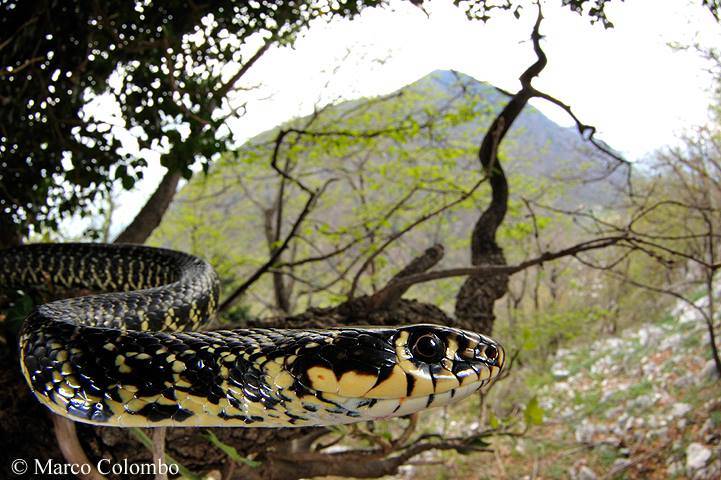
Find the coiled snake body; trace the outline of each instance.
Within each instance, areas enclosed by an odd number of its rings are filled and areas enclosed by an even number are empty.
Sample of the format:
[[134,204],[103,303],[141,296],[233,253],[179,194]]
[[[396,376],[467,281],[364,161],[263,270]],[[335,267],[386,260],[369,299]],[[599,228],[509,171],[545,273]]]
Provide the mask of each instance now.
[[503,367],[504,353],[499,344],[485,336],[449,327],[420,325],[391,328],[331,328],[323,330],[257,329],[196,331],[216,313],[219,279],[207,262],[180,252],[133,245],[74,244],[38,244],[0,251],[0,287],[20,287],[47,284],[109,293],[60,300],[37,307],[25,321],[19,336],[22,372],[38,400],[57,414],[85,423],[119,426],[219,426],[280,427],[340,424],[403,415],[463,399],[492,381]]

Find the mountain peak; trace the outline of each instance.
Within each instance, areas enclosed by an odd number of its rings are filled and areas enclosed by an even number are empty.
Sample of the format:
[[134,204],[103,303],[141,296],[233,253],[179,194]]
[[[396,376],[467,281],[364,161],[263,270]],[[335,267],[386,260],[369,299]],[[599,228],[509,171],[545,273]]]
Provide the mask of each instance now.
[[438,89],[449,92],[454,91],[461,85],[464,89],[487,95],[491,92],[498,93],[498,90],[492,85],[486,82],[481,81],[465,73],[454,70],[450,70],[436,69],[408,85],[402,88],[429,88]]

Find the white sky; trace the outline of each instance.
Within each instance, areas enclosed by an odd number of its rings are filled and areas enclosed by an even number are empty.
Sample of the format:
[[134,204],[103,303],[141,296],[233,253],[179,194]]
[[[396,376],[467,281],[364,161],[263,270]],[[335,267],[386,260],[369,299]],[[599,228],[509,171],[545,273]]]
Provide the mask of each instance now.
[[[316,103],[389,93],[437,69],[454,69],[513,92],[519,88],[518,77],[535,59],[529,39],[536,10],[525,9],[520,20],[500,10],[488,23],[472,22],[448,0],[435,0],[425,7],[429,16],[407,2],[394,2],[390,8],[367,10],[355,20],[315,24],[292,48],[272,49],[247,73],[244,84],[263,84],[254,94],[260,100],[249,102],[247,115],[231,127],[237,139],[244,140],[293,117],[310,113]],[[685,129],[705,121],[711,96],[711,79],[697,53],[673,51],[666,43],[721,45],[721,28],[698,0],[631,0],[611,2],[606,11],[616,27],[608,31],[561,7],[559,0],[544,3],[543,44],[550,63],[533,85],[572,106],[581,120],[598,128],[598,136],[633,160],[670,143]],[[159,182],[161,169],[156,159],[137,191],[122,194],[114,231],[130,220]],[[538,100],[532,104],[560,125],[572,125],[563,111]]]

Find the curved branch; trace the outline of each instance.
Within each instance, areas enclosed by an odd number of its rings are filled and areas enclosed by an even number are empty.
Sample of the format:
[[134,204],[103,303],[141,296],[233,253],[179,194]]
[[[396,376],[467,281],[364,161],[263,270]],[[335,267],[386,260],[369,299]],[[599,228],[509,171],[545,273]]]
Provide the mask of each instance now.
[[554,252],[545,252],[539,256],[515,265],[482,265],[470,267],[464,267],[434,271],[404,277],[397,282],[397,287],[408,287],[412,285],[440,279],[464,276],[491,277],[502,275],[511,275],[533,266],[538,265],[557,259],[570,256],[575,256],[580,253],[587,251],[600,249],[633,240],[625,235],[607,237],[595,239],[585,242]]
[[538,14],[531,37],[537,60],[521,74],[519,78],[522,88],[511,99],[492,123],[487,134],[483,138],[478,154],[480,162],[484,171],[489,177],[492,193],[491,202],[475,224],[471,239],[471,257],[473,265],[477,265],[485,259],[486,253],[497,249],[495,238],[496,232],[505,217],[509,195],[507,179],[498,157],[498,148],[513,124],[535,91],[531,85],[532,79],[539,75],[547,63],[547,58],[540,45],[540,25],[543,17],[540,5],[538,4]]
[[415,258],[403,269],[392,278],[385,287],[372,295],[370,299],[370,303],[374,309],[383,308],[389,308],[400,299],[410,286],[398,286],[399,281],[409,276],[425,272],[437,264],[443,258],[444,252],[444,248],[442,244],[437,244],[428,249],[420,256]]

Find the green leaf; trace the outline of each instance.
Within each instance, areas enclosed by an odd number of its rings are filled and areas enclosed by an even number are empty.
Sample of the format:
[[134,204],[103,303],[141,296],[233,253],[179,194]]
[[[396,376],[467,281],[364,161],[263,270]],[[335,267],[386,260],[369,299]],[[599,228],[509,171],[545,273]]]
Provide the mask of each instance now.
[[235,448],[220,441],[215,434],[211,431],[207,429],[206,434],[207,438],[209,439],[211,443],[222,451],[237,463],[244,464],[252,468],[256,468],[260,466],[261,462],[252,460],[246,457],[241,456]]
[[539,404],[537,397],[534,396],[528,403],[525,409],[524,414],[524,418],[527,425],[541,425],[543,422],[544,410]]
[[[166,463],[171,463],[177,465],[182,477],[191,480],[202,480],[202,477],[192,472],[166,453],[165,456]],[[147,436],[143,430],[137,427],[130,428],[132,434],[149,450],[153,452],[154,449],[152,440]]]
[[34,304],[32,297],[26,294],[19,298],[6,312],[6,321],[9,330],[15,332],[19,331],[23,321],[31,312],[33,310]]
[[495,429],[499,428],[500,424],[499,420],[492,411],[489,410],[489,413],[488,422],[491,428]]

